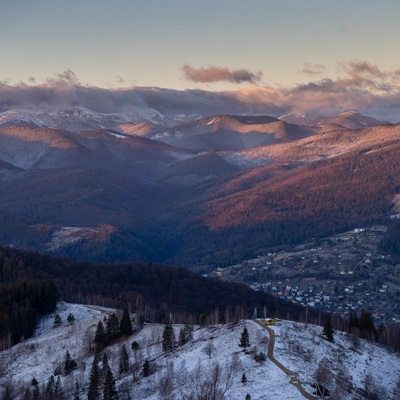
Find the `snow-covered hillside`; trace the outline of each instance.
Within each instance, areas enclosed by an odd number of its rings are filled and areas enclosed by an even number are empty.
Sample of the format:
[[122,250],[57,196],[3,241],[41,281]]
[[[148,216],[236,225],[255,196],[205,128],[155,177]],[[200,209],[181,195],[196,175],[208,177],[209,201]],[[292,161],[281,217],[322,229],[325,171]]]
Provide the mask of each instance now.
[[[115,380],[120,399],[183,399],[186,394],[206,386],[207,378],[214,372],[222,391],[226,389],[225,399],[242,400],[249,394],[252,400],[261,399],[303,400],[303,395],[294,384],[299,379],[301,387],[309,394],[307,398],[317,398],[312,395],[315,371],[325,367],[326,387],[340,399],[360,399],[365,398],[360,389],[368,388],[383,399],[398,399],[395,387],[399,381],[400,363],[399,355],[362,340],[358,343],[344,333],[335,332],[334,343],[327,342],[321,335],[322,327],[285,321],[281,321],[270,327],[274,331],[275,339],[274,354],[275,362],[268,358],[264,361],[255,361],[255,354],[270,356],[268,350],[271,340],[268,330],[255,321],[247,320],[236,323],[202,328],[196,327],[191,341],[166,354],[162,350],[163,325],[147,324],[139,331],[127,339],[121,340],[105,349]],[[6,383],[11,384],[16,395],[30,385],[34,377],[44,389],[57,366],[63,365],[67,350],[79,367],[67,376],[59,376],[65,397],[72,400],[77,392],[81,399],[87,398],[87,386],[94,356],[88,350],[95,333],[97,323],[110,315],[113,310],[98,307],[60,303],[57,311],[62,321],[61,326],[54,327],[54,315],[43,318],[34,338],[1,353],[0,383],[4,389]],[[124,343],[128,351],[130,368],[128,373],[119,374],[120,354]],[[246,351],[239,346],[244,327],[248,329],[250,346]],[[145,359],[150,361],[152,373],[147,377],[141,376]],[[67,323],[67,317],[71,313],[75,318],[75,322]],[[180,325],[174,325],[175,337],[179,336]],[[140,347],[132,351],[132,344],[135,340]],[[75,390],[77,382],[80,390]]]
[[81,106],[73,108],[54,110],[24,110],[20,109],[10,110],[0,113],[0,125],[24,125],[42,127],[50,127],[62,129],[69,131],[115,128],[120,124],[129,123],[136,123],[144,121],[150,122],[155,124],[164,125],[170,123],[169,119],[154,109],[148,108],[132,107],[129,113],[128,112],[108,114],[101,113],[93,111]]

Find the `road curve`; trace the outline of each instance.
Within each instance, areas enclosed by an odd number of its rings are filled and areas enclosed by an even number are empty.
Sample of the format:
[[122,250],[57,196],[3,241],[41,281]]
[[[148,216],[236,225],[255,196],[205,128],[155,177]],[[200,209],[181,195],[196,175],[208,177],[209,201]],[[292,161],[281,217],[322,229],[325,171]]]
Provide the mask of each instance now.
[[318,400],[318,397],[313,396],[304,389],[300,381],[297,373],[290,370],[284,366],[278,361],[275,358],[273,354],[274,350],[275,340],[275,333],[272,329],[258,321],[254,321],[268,331],[270,339],[269,342],[267,354],[267,357],[290,378],[290,383],[297,388],[302,395],[306,398],[310,400]]

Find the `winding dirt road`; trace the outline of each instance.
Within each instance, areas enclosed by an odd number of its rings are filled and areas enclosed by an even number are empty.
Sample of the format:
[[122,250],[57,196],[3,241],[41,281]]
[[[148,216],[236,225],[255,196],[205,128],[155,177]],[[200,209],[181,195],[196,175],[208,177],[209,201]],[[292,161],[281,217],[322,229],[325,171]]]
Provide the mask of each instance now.
[[275,333],[272,329],[258,321],[254,321],[257,323],[263,328],[268,331],[270,337],[267,354],[267,357],[290,378],[290,383],[297,388],[302,395],[306,398],[310,400],[318,400],[318,397],[313,396],[304,389],[300,381],[297,373],[290,370],[284,366],[278,361],[275,358],[273,354],[274,350],[275,342]]

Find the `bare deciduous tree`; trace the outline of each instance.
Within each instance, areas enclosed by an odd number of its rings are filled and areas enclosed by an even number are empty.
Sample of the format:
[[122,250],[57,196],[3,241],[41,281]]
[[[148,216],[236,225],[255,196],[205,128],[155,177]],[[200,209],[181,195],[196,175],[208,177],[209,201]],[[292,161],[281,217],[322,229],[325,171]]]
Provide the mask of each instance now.
[[203,351],[211,360],[213,353],[214,353],[216,349],[212,342],[213,341],[208,341],[204,348],[203,347]]
[[132,373],[132,377],[134,382],[138,381],[142,368],[144,360],[143,352],[140,348],[139,350],[134,352],[133,356],[133,360],[130,364],[130,370]]
[[351,385],[351,378],[347,369],[344,365],[341,365],[337,375],[336,378],[336,383],[333,391],[331,394],[331,399],[334,400],[340,400],[344,398],[346,394],[350,391]]
[[329,363],[328,359],[324,358],[323,358],[318,365],[318,366],[314,374],[315,383],[316,383],[317,394],[324,396],[327,388],[332,379],[332,373],[330,369],[329,368]]
[[373,377],[371,373],[370,372],[366,374],[365,379],[364,387],[365,391],[365,399],[380,400],[384,400],[388,398],[388,393],[385,387],[376,384]]
[[237,356],[234,356],[228,365],[224,367],[218,363],[214,363],[207,369],[199,362],[193,371],[189,372],[183,370],[179,375],[180,385],[179,383],[180,393],[180,398],[183,400],[223,400],[227,392],[232,386],[237,375],[240,369],[240,362]]
[[160,398],[163,400],[174,400],[175,396],[173,395],[174,387],[174,373],[173,362],[169,362],[168,364],[167,362],[166,368],[164,373],[161,377],[159,381],[159,390]]

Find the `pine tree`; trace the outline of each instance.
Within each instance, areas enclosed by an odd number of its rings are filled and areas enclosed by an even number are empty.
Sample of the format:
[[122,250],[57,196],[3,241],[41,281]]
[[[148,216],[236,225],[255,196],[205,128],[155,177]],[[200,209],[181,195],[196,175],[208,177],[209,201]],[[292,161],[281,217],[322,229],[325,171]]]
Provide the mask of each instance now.
[[201,327],[205,327],[207,322],[207,319],[206,314],[202,313],[199,315],[198,322],[199,326]]
[[130,336],[132,333],[133,332],[132,325],[128,310],[126,308],[123,310],[123,314],[120,323],[120,335],[125,336]]
[[1,400],[13,400],[14,398],[12,385],[9,382],[4,385],[4,390],[2,395]]
[[63,400],[65,398],[64,393],[63,387],[61,381],[60,376],[58,376],[56,382],[54,392],[55,399],[59,400]]
[[187,342],[191,341],[193,338],[193,332],[194,328],[193,325],[187,324],[186,325],[185,323],[184,328],[186,334],[186,338]]
[[115,380],[112,372],[109,366],[107,354],[104,354],[102,362],[103,364],[102,368],[103,384],[103,400],[113,400],[117,398],[117,393],[115,384]]
[[77,368],[77,364],[75,360],[71,357],[69,351],[67,351],[66,354],[64,364],[64,374],[67,375],[73,370]]
[[71,313],[69,313],[67,317],[67,322],[69,323],[73,323],[75,320],[75,316]]
[[353,332],[355,329],[359,327],[359,323],[358,319],[357,314],[354,310],[350,310],[349,315],[349,332]]
[[142,372],[144,377],[146,377],[150,376],[151,372],[151,368],[150,363],[148,359],[147,358],[144,362]]
[[125,344],[121,347],[120,353],[120,357],[119,370],[120,374],[122,374],[128,372],[129,368],[129,357]]
[[100,353],[103,349],[106,343],[106,335],[102,321],[99,321],[97,325],[94,341],[95,343],[95,349],[96,353]]
[[186,324],[180,329],[179,333],[179,337],[178,341],[180,346],[182,346],[191,340],[192,340],[193,336],[193,326]]
[[245,400],[251,400],[251,395],[250,394],[246,394]]
[[180,346],[182,346],[187,343],[186,334],[186,333],[183,327],[182,327],[179,332],[179,337],[178,341]]
[[40,400],[40,394],[39,383],[36,378],[33,378],[31,382],[32,390],[32,400]]
[[98,400],[100,395],[99,393],[100,377],[100,371],[98,359],[98,358],[97,354],[94,358],[91,369],[90,374],[90,378],[88,392],[88,400]]
[[112,341],[116,339],[120,336],[120,326],[118,317],[116,313],[112,313],[109,317],[107,321],[106,330],[106,342],[108,342]]
[[60,326],[62,324],[62,320],[59,314],[56,314],[54,317],[54,324],[55,328],[56,326]]
[[140,315],[138,321],[139,327],[142,328],[143,328],[145,323],[145,319],[143,315]]
[[46,394],[46,398],[49,400],[56,400],[54,396],[55,384],[54,376],[52,374],[46,386],[45,392]]
[[244,348],[245,349],[250,345],[249,340],[249,336],[248,332],[247,327],[244,327],[243,331],[242,332],[239,346]]
[[75,400],[80,400],[79,394],[80,390],[79,384],[77,379],[75,382],[74,399]]
[[325,318],[325,319],[323,327],[323,334],[326,338],[328,341],[333,342],[334,338],[334,331],[332,323],[332,319],[330,314],[328,314]]
[[242,375],[241,382],[242,384],[246,384],[247,380],[247,378],[244,372]]
[[32,400],[32,390],[31,392],[30,388],[26,388],[21,399],[22,400]]
[[140,347],[139,343],[137,341],[133,341],[131,345],[132,352],[133,351],[137,351]]
[[167,352],[173,350],[175,344],[175,340],[174,331],[172,325],[169,323],[165,325],[163,333],[162,348],[164,352]]
[[32,400],[40,400],[41,396],[39,385],[35,385],[34,387],[33,385],[32,394]]
[[360,318],[359,323],[359,325],[361,332],[371,332],[375,331],[375,329],[373,319],[371,313],[362,309]]

